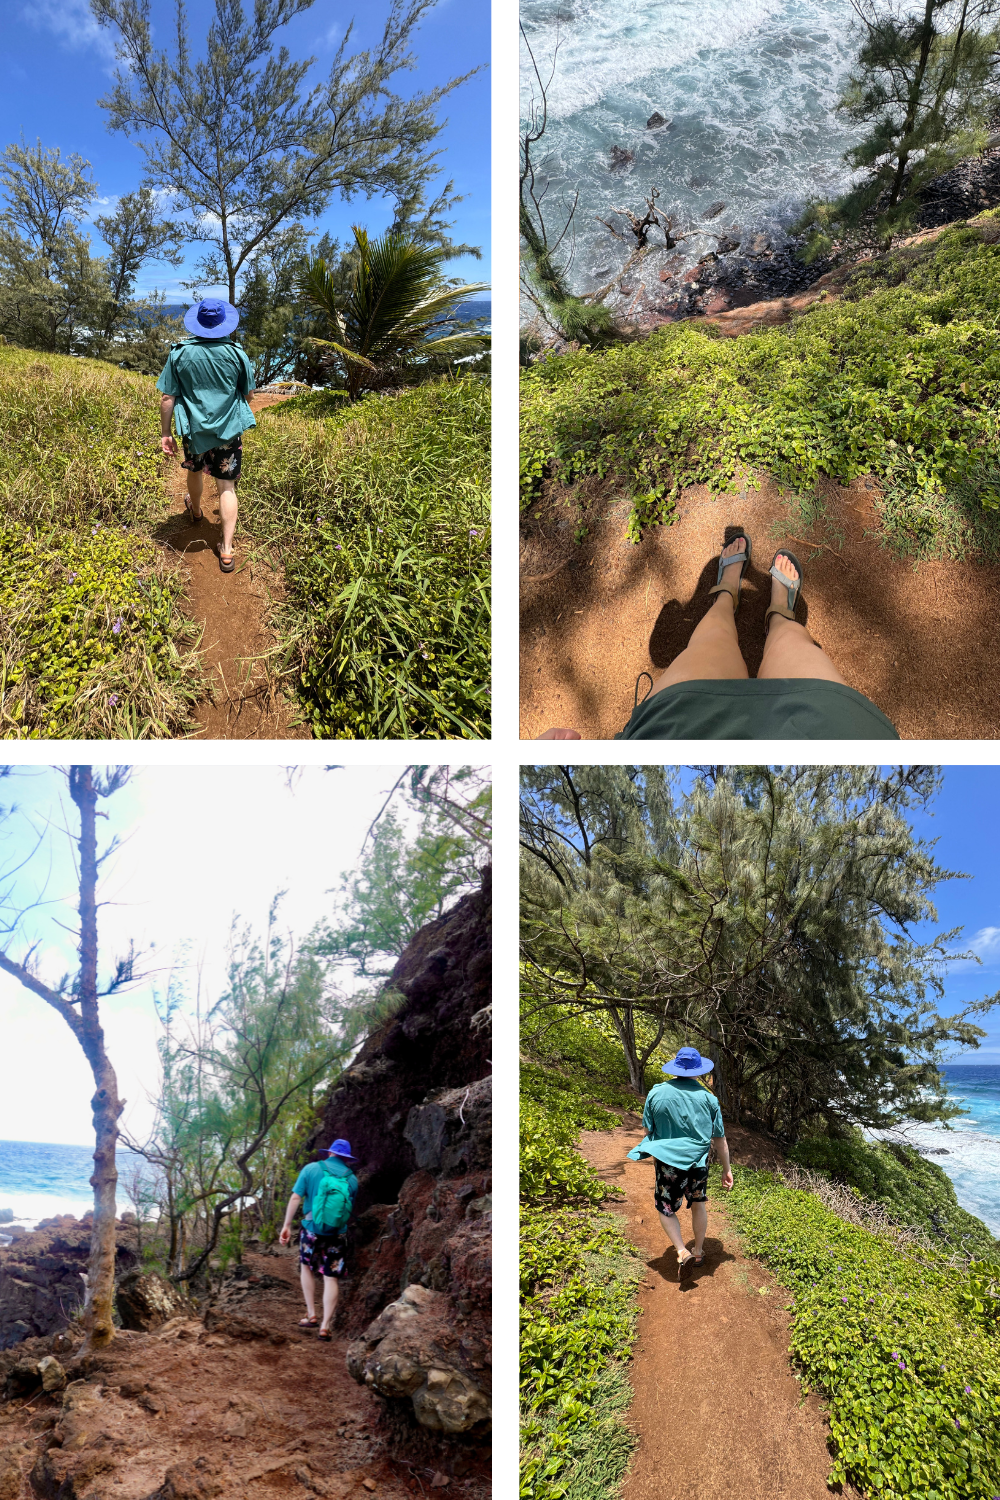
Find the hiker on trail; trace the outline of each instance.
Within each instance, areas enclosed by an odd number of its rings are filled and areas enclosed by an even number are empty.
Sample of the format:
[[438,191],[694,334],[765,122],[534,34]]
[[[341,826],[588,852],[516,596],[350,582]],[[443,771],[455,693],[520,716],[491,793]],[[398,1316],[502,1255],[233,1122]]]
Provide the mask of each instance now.
[[[750,679],[739,647],[736,618],[742,580],[751,560],[752,542],[742,529],[721,551],[711,605],[692,633],[687,646],[656,678],[646,671],[637,679],[634,712],[617,739],[899,739],[896,729],[875,704],[846,683],[830,659],[794,616],[802,581],[802,567],[792,552],[783,547],[774,554],[769,572],[772,580],[770,604],[765,617],[765,648],[756,679]],[[576,729],[556,728],[539,735],[538,739],[581,739]],[[647,677],[651,687],[640,702],[639,684]]]
[[[338,1137],[326,1151],[328,1159],[307,1164],[299,1174],[287,1205],[284,1223],[279,1236],[280,1244],[287,1245],[290,1240],[292,1222],[300,1205],[304,1205],[299,1244],[300,1277],[307,1315],[298,1324],[304,1329],[318,1328],[318,1337],[325,1342],[332,1338],[330,1330],[337,1303],[340,1277],[345,1274],[344,1231],[349,1219],[358,1185],[356,1177],[348,1164],[354,1161],[348,1141]],[[322,1276],[322,1321],[316,1317],[314,1276]]]
[[161,396],[161,449],[168,456],[177,457],[177,443],[171,432],[171,418],[182,441],[187,482],[186,510],[192,526],[204,520],[202,509],[203,475],[205,471],[216,480],[223,536],[216,548],[222,572],[234,571],[234,539],[237,517],[236,485],[242,468],[242,432],[257,425],[248,401],[254,386],[253,371],[245,352],[228,338],[239,322],[239,310],[224,300],[208,298],[188,310],[183,321],[193,338],[174,345],[156,384]]
[[[723,1169],[722,1186],[728,1190],[734,1184],[720,1107],[713,1093],[696,1080],[704,1077],[709,1084],[714,1065],[694,1048],[684,1047],[661,1070],[672,1077],[651,1089],[646,1099],[642,1118],[647,1137],[627,1154],[633,1160],[653,1159],[655,1170],[654,1202],[664,1229],[678,1253],[678,1275],[704,1263],[704,1242],[708,1224],[707,1191],[709,1150],[714,1141]],[[695,1246],[687,1250],[676,1214],[684,1198],[691,1212]]]

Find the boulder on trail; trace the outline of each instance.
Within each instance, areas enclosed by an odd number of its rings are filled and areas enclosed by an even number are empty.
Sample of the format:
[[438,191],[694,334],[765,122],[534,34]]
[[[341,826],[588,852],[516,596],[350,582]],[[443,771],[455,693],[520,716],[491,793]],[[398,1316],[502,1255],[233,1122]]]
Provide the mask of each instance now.
[[465,1348],[455,1338],[455,1317],[449,1296],[414,1284],[406,1289],[397,1301],[389,1304],[361,1338],[347,1347],[347,1368],[355,1379],[387,1398],[410,1399],[418,1423],[432,1431],[450,1434],[463,1433],[490,1420],[490,1401],[474,1377],[470,1355],[478,1350]]
[[145,1272],[136,1267],[120,1278],[115,1295],[123,1328],[141,1332],[149,1332],[160,1327],[171,1319],[180,1316],[192,1316],[193,1310],[189,1299],[169,1281],[155,1273]]
[[225,1486],[214,1474],[208,1460],[203,1456],[192,1462],[177,1464],[168,1469],[161,1486],[150,1496],[148,1500],[210,1500],[221,1493]]
[[47,1355],[38,1362],[38,1372],[41,1378],[43,1389],[46,1393],[50,1394],[65,1390],[67,1383],[67,1374],[60,1362],[53,1355]]

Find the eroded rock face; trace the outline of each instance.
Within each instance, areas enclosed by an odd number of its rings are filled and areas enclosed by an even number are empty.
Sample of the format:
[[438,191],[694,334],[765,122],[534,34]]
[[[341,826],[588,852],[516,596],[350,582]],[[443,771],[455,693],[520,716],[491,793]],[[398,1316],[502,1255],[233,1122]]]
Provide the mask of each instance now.
[[[0,1250],[0,1350],[13,1348],[26,1339],[45,1336],[67,1327],[72,1315],[83,1305],[91,1229],[87,1223],[70,1220],[66,1226],[25,1234]],[[135,1265],[136,1255],[126,1244],[118,1243],[117,1272],[123,1274]]]
[[481,891],[462,900],[453,911],[421,931],[402,957],[388,983],[406,997],[403,1007],[366,1045],[329,1100],[314,1146],[345,1135],[358,1159],[359,1195],[348,1237],[349,1277],[342,1285],[335,1326],[355,1336],[352,1374],[387,1399],[407,1402],[424,1431],[441,1436],[484,1431],[489,1412],[490,1362],[492,1085],[490,1073],[491,1023],[491,882],[487,870]]
[[484,1361],[470,1359],[470,1352],[483,1354],[482,1346],[470,1341],[464,1345],[457,1333],[454,1308],[446,1294],[411,1284],[398,1300],[388,1305],[360,1339],[348,1346],[347,1365],[354,1378],[387,1397],[409,1398],[418,1421],[427,1429],[451,1435],[465,1433],[490,1419],[490,1404],[473,1363],[484,1369]]
[[138,1268],[133,1268],[120,1278],[116,1291],[117,1305],[123,1328],[147,1332],[159,1327],[174,1317],[194,1314],[188,1300],[173,1284],[156,1274],[144,1273]]

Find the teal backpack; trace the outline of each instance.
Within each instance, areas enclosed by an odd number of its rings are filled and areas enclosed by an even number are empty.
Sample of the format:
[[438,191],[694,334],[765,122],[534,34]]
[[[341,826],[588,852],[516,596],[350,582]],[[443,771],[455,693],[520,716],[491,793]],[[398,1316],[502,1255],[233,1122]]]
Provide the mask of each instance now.
[[352,1198],[347,1177],[324,1172],[313,1198],[310,1213],[316,1235],[337,1235],[347,1224],[352,1210]]

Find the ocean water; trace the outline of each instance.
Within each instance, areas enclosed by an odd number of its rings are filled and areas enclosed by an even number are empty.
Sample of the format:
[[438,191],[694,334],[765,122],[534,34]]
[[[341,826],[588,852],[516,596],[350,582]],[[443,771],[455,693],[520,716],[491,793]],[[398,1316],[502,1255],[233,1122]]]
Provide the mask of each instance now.
[[1000,1237],[1000,1065],[955,1064],[944,1067],[949,1095],[968,1112],[947,1128],[941,1125],[911,1125],[892,1133],[895,1139],[901,1134],[943,1169],[952,1180],[960,1205],[983,1221],[996,1236]]
[[[58,1144],[0,1141],[0,1209],[12,1209],[14,1223],[31,1230],[40,1219],[68,1213],[80,1218],[93,1206],[93,1191],[88,1182],[93,1170],[93,1148]],[[117,1156],[119,1179],[117,1196],[119,1214],[133,1209],[123,1188],[123,1179],[134,1169],[145,1165],[139,1157],[120,1149]],[[0,1222],[0,1237],[6,1226]]]
[[[548,129],[536,151],[553,223],[559,218],[558,205],[579,189],[571,283],[579,293],[603,284],[620,269],[628,252],[597,219],[618,204],[639,210],[653,185],[660,189],[659,207],[696,233],[680,248],[686,265],[715,246],[707,231],[782,234],[810,197],[835,195],[848,185],[851,176],[841,157],[855,136],[834,107],[855,53],[849,0],[623,0],[522,0],[521,18],[542,77],[547,79],[555,54],[555,73],[548,91]],[[640,278],[650,285],[663,264],[676,253],[663,250],[645,259]],[[622,171],[609,169],[611,146],[633,153],[634,162]],[[522,110],[530,91],[530,64],[522,47]],[[671,126],[647,131],[646,120],[658,111]],[[719,200],[727,206],[708,223],[702,217]]]

